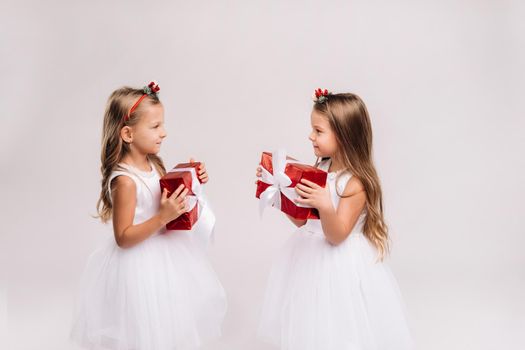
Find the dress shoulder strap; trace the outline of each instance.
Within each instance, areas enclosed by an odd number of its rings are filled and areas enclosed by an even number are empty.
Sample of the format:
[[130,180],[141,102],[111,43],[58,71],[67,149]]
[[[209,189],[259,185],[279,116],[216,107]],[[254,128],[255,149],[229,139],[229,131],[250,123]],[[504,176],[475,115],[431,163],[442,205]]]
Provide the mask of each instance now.
[[349,180],[351,179],[352,175],[349,171],[346,171],[339,173],[337,177],[336,176],[337,181],[340,185],[342,188],[343,191],[344,189],[346,186]]
[[321,160],[317,166],[318,168],[328,172],[329,167],[330,163],[330,159],[329,158],[327,159]]

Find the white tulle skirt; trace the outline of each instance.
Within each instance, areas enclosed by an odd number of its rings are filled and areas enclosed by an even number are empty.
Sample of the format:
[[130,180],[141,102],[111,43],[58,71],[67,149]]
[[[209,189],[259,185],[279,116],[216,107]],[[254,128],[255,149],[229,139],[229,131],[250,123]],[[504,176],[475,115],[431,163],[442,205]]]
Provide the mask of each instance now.
[[105,247],[93,253],[90,257],[83,277],[78,305],[70,338],[84,347],[91,349],[133,350],[167,350],[194,349],[200,346],[203,341],[220,336],[221,332],[220,328],[226,311],[226,300],[223,288],[202,250],[192,242],[188,232],[169,232],[165,234],[153,236],[132,248],[122,249],[111,239]]
[[378,253],[362,233],[352,233],[344,242],[337,246],[330,245],[325,239],[323,233],[316,233],[300,228],[288,241],[274,266],[270,275],[262,310],[261,320],[258,332],[259,337],[284,350],[405,350],[414,348],[405,317],[405,309],[397,283],[387,265],[383,263],[374,263]]

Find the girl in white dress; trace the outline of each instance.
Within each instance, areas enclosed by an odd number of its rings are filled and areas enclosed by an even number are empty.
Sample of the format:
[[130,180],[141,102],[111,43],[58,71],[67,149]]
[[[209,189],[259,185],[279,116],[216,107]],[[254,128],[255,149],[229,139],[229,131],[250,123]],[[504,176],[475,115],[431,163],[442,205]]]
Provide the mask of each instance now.
[[[300,196],[296,202],[309,205],[319,210],[320,220],[297,220],[289,217],[294,224],[299,227],[287,243],[274,265],[268,282],[258,336],[284,350],[400,350],[413,349],[413,343],[406,320],[403,301],[397,284],[389,268],[383,261],[389,250],[388,231],[383,218],[382,195],[379,179],[372,161],[372,131],[367,109],[359,97],[351,93],[335,94],[317,89],[311,119],[312,131],[309,137],[318,160],[315,165],[328,172],[327,183],[324,188],[306,180],[297,185],[296,190]],[[257,167],[257,176],[261,176],[261,168]]]
[[[114,234],[107,244],[91,255],[82,279],[82,287],[71,333],[72,339],[85,348],[124,350],[173,350],[198,348],[205,340],[219,336],[226,309],[225,293],[205,254],[204,247],[192,235],[193,231],[167,231],[164,225],[187,211],[187,189],[181,185],[169,198],[165,190],[161,195],[159,178],[167,172],[161,159],[158,155],[162,140],[166,137],[163,107],[158,98],[158,86],[153,82],[143,89],[123,88],[114,91],[109,98],[104,118],[102,149],[102,188],[98,204],[99,216],[103,222],[112,221]],[[197,174],[203,183],[208,182],[208,175],[202,164]]]

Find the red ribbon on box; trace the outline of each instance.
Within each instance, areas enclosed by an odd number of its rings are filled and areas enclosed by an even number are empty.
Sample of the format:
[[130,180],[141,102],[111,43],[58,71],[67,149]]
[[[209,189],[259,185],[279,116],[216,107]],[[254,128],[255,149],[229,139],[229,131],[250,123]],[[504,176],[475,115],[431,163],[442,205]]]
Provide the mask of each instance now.
[[260,212],[261,216],[266,206],[272,206],[277,208],[296,219],[304,220],[307,219],[319,219],[319,215],[318,211],[310,206],[297,203],[293,201],[300,196],[295,192],[295,187],[303,178],[313,182],[323,187],[326,185],[327,173],[323,170],[310,165],[302,164],[293,158],[286,156],[285,150],[279,150],[273,153],[263,152],[261,159],[262,173],[262,177],[257,184],[256,197],[260,199]]

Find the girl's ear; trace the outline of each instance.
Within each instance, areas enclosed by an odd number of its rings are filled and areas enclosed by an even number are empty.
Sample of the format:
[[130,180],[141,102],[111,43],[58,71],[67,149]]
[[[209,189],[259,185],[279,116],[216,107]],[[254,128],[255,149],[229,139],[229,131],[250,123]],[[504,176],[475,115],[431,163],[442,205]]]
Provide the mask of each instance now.
[[124,126],[121,130],[120,132],[120,136],[123,140],[124,142],[128,143],[132,143],[133,135],[132,128],[128,126]]

